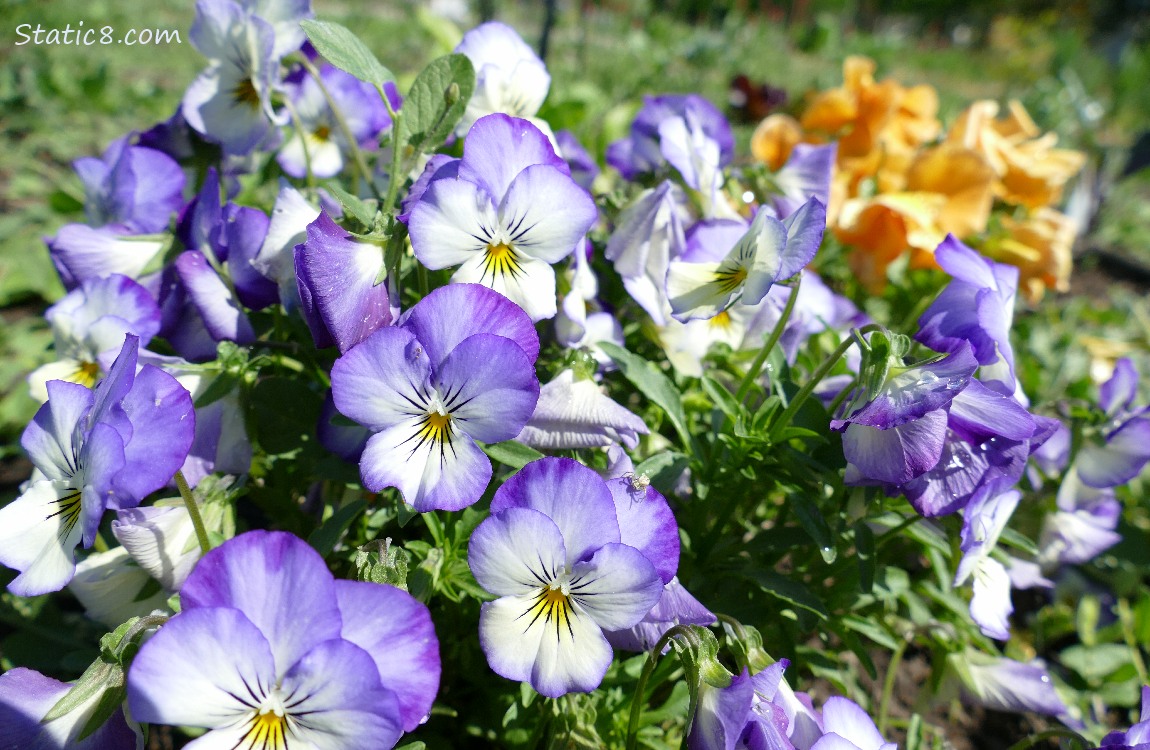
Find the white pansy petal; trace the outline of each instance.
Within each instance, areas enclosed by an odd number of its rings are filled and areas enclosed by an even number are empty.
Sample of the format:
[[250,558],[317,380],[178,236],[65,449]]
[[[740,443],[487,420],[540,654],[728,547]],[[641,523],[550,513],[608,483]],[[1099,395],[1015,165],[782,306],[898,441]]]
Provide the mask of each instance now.
[[527,257],[511,249],[500,254],[476,253],[456,271],[452,278],[454,283],[478,283],[493,289],[521,307],[534,322],[554,317],[557,311],[555,274],[551,266],[545,262]]
[[81,516],[82,505],[79,491],[70,487],[66,481],[41,480],[33,483],[23,495],[0,510],[0,563],[23,572],[7,586],[11,592],[23,596],[32,596],[59,590],[71,579],[75,572],[74,550],[82,539],[83,527]]
[[544,628],[530,628],[530,612],[535,600],[535,594],[512,595],[482,605],[479,626],[479,635],[481,647],[492,670],[505,678],[526,682],[530,680],[532,669],[539,652],[540,642],[544,635]]
[[599,686],[611,661],[613,652],[600,627],[576,604],[571,606],[566,616],[540,617],[532,627],[543,631],[538,654],[532,672],[531,684],[540,693],[551,698],[573,691],[590,692]]
[[674,317],[683,322],[695,319],[710,319],[729,305],[735,292],[742,288],[741,280],[734,276],[728,277],[719,277],[720,263],[692,263],[671,261],[666,280],[667,293]]
[[428,354],[410,330],[388,327],[379,330],[353,347],[334,363],[331,378],[334,402],[339,412],[378,433],[416,415],[425,413],[430,397],[429,382],[431,365]]
[[186,508],[182,506],[149,506],[118,511],[118,519],[112,522],[112,533],[134,560],[169,591],[178,591],[202,554],[195,539],[194,528]]
[[84,607],[88,617],[113,629],[134,616],[144,616],[157,609],[165,609],[168,596],[144,569],[135,564],[124,548],[118,547],[105,552],[91,554],[77,565],[75,575],[67,586]]
[[986,636],[999,640],[1008,640],[1010,636],[1009,617],[1013,610],[1010,594],[1011,582],[1006,569],[997,561],[990,558],[980,560],[974,574],[973,587],[973,596],[970,603],[970,616]]
[[414,254],[423,265],[432,270],[442,269],[463,263],[483,252],[491,241],[498,222],[495,209],[490,198],[482,188],[466,180],[445,178],[432,183],[411,212],[408,226]]

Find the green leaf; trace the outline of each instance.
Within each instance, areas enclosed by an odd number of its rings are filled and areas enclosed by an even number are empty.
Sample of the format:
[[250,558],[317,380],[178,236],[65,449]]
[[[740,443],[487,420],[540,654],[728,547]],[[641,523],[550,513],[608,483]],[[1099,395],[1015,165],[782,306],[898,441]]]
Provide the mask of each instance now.
[[361,80],[378,87],[396,79],[389,69],[383,66],[365,44],[344,26],[332,22],[313,20],[303,20],[301,26],[316,49],[331,64]]
[[341,507],[318,528],[314,530],[308,538],[308,542],[322,557],[330,553],[341,536],[355,519],[366,507],[366,500],[356,500]]
[[805,492],[799,491],[788,494],[788,499],[803,528],[817,545],[823,558],[828,564],[833,562],[837,556],[834,540],[831,529],[816,504]]
[[743,571],[744,576],[758,585],[761,590],[794,606],[808,611],[823,619],[828,619],[830,614],[825,604],[803,584],[783,577],[772,572],[754,568],[750,568]]
[[517,470],[523,468],[527,463],[544,457],[544,454],[528,446],[513,440],[483,446],[484,452],[491,458],[505,465]]
[[432,61],[416,78],[404,102],[398,128],[398,142],[413,149],[408,158],[414,158],[420,153],[434,150],[447,138],[463,115],[475,87],[475,69],[469,58],[461,54],[451,54]]
[[875,547],[873,533],[865,521],[859,521],[854,528],[855,545],[857,553],[860,581],[860,590],[864,593],[870,593],[873,587],[875,571]]
[[1132,660],[1129,647],[1123,644],[1101,644],[1091,647],[1080,645],[1071,646],[1061,652],[1061,662],[1079,674],[1089,682],[1099,682]]
[[102,656],[89,666],[68,692],[55,703],[41,721],[48,722],[62,717],[83,705],[95,699],[95,705],[84,709],[92,712],[76,740],[78,742],[90,735],[106,722],[126,698],[125,675],[122,666]]
[[744,411],[742,406],[730,391],[707,374],[703,374],[701,378],[701,384],[704,391],[714,404],[719,409],[733,420],[737,419]]
[[359,548],[354,559],[357,570],[357,576],[359,580],[393,585],[406,591],[410,554],[402,548],[391,544],[391,538],[376,540]]
[[211,380],[209,385],[196,397],[194,405],[196,409],[201,409],[228,395],[237,387],[240,381],[239,373],[228,371],[223,371]]
[[670,451],[667,451],[653,455],[635,467],[634,474],[638,476],[646,475],[654,487],[664,495],[670,494],[675,484],[680,479],[690,460],[686,454]]
[[664,410],[685,445],[690,445],[690,436],[686,423],[681,394],[670,379],[654,364],[610,342],[602,342],[598,345],[618,366],[623,374],[644,396]]
[[375,220],[376,210],[371,204],[344,190],[336,181],[328,181],[325,185],[325,189],[329,192],[339,201],[345,212],[355,218],[366,231],[372,229]]

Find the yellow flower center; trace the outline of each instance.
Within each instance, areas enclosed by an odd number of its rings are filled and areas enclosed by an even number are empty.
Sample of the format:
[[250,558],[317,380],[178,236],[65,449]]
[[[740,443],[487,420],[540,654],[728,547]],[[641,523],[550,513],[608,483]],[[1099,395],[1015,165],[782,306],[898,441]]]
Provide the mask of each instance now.
[[713,317],[708,321],[711,327],[726,330],[730,330],[732,323],[729,313],[724,310]]
[[419,435],[422,440],[431,440],[438,443],[448,442],[450,438],[451,424],[452,418],[450,414],[438,412],[430,412],[425,417]]
[[570,635],[574,637],[571,621],[572,606],[569,595],[566,591],[566,587],[558,583],[553,583],[548,586],[540,588],[529,612],[532,616],[529,626],[534,624],[542,616],[546,625],[554,624],[557,637],[564,626]]
[[260,104],[260,96],[251,79],[243,79],[232,90],[232,100],[238,104],[245,104],[253,109],[257,109]]
[[315,139],[326,142],[331,137],[331,131],[329,127],[325,125],[320,125],[314,130],[312,134]]
[[282,710],[263,709],[260,713],[253,715],[250,721],[250,727],[240,742],[236,746],[236,750],[288,750],[287,735],[286,729],[287,719]]
[[72,375],[70,380],[91,389],[95,384],[100,373],[100,367],[98,363],[85,361],[80,363],[79,368]]
[[515,277],[522,273],[522,268],[517,255],[513,247],[504,243],[489,244],[484,252],[483,265],[484,272],[481,281],[490,272],[493,282],[496,275],[508,275]]

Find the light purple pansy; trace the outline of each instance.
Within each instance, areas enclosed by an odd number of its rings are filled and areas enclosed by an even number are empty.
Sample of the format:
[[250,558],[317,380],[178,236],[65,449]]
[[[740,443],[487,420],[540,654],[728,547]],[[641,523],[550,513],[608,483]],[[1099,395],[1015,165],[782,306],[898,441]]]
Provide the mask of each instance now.
[[546,136],[526,120],[495,114],[479,119],[468,132],[457,176],[433,179],[409,214],[409,230],[414,254],[425,267],[435,270],[459,265],[451,281],[484,284],[519,304],[535,322],[556,315],[555,272],[550,266],[571,254],[597,219],[598,211],[589,194],[572,180],[566,163],[556,155]]
[[[534,118],[547,96],[550,85],[550,76],[544,63],[514,29],[500,22],[487,22],[468,31],[453,51],[467,56],[475,67],[476,79],[475,90],[455,131],[457,135],[464,136],[475,122],[487,115],[498,113],[524,118]],[[534,120],[534,124],[546,133],[549,129],[544,121]]]
[[477,501],[491,477],[491,463],[475,441],[498,442],[515,438],[531,416],[538,400],[539,385],[533,366],[539,350],[538,336],[526,314],[509,300],[481,285],[461,284],[438,288],[410,309],[396,326],[380,329],[344,354],[332,368],[332,391],[338,411],[372,431],[359,462],[364,486],[375,492],[389,486],[397,487],[406,501],[421,512],[433,509],[459,510]]
[[966,694],[982,705],[995,710],[1017,712],[1032,712],[1055,716],[1066,717],[1068,710],[1066,705],[1058,695],[1047,669],[1041,661],[1022,662],[1000,657],[992,657],[977,651],[968,650],[950,655],[948,660],[960,677]]
[[93,280],[116,274],[123,275],[138,281],[156,296],[159,288],[154,270],[158,270],[161,255],[169,243],[166,239],[152,235],[137,235],[127,234],[115,227],[93,228],[83,224],[69,224],[60,228],[55,236],[46,239],[50,257],[66,289],[72,289],[87,280]]
[[180,590],[183,609],[142,646],[128,673],[128,701],[133,717],[143,722],[204,727],[210,731],[205,737],[224,746],[292,747],[296,744],[344,750],[362,747],[369,736],[372,744],[386,749],[428,717],[441,675],[437,641],[427,608],[399,589],[381,584],[334,580],[322,558],[301,539],[282,532],[253,531],[229,541],[205,555]]
[[796,144],[789,160],[773,177],[774,185],[780,192],[769,197],[770,205],[780,218],[788,217],[813,197],[826,206],[830,199],[831,180],[837,153],[837,144],[826,145]]
[[571,369],[565,369],[540,389],[539,400],[530,419],[515,439],[528,445],[545,450],[603,447],[617,443],[634,450],[638,443],[638,435],[648,433],[648,429],[640,418],[608,397],[596,382],[589,378],[577,378]]
[[1123,538],[1116,530],[1123,509],[1112,488],[1094,488],[1084,484],[1078,476],[1076,467],[1071,467],[1064,477],[1057,494],[1057,511],[1045,516],[1039,543],[1039,561],[1045,568],[1052,569],[1063,563],[1078,564],[1090,561],[1102,552],[1118,543]]
[[160,329],[160,310],[152,296],[144,287],[123,275],[112,275],[104,278],[87,280],[47,310],[45,316],[52,328],[57,361],[40,367],[28,376],[33,397],[42,402],[47,400],[46,382],[58,379],[92,387],[101,373],[100,355],[121,348],[126,334],[139,336],[141,346],[145,346]]
[[167,229],[171,216],[183,206],[184,175],[179,165],[165,153],[148,148],[129,144],[129,135],[111,142],[101,158],[87,157],[76,160],[73,165],[84,186],[86,214],[91,227],[114,225],[129,234],[144,234],[161,232]]
[[387,285],[379,281],[384,265],[383,247],[358,241],[323,212],[307,228],[307,240],[295,247],[295,268],[302,310],[317,347],[337,346],[343,354],[376,331],[392,322]]
[[171,376],[148,364],[136,371],[138,339],[128,335],[120,354],[94,390],[62,381],[48,382],[48,399],[22,434],[21,443],[38,472],[20,497],[0,510],[0,563],[22,572],[8,587],[18,595],[33,596],[61,589],[75,573],[74,549],[80,544],[90,548],[105,510],[135,507],[145,496],[167,484],[185,459],[194,432],[192,398]]
[[499,598],[482,606],[480,621],[480,644],[492,669],[505,678],[527,682],[541,694],[552,698],[571,692],[588,692],[598,687],[612,659],[612,649],[603,631],[632,628],[658,602],[663,588],[658,566],[668,563],[659,517],[634,525],[628,537],[661,559],[654,562],[643,551],[624,542],[611,490],[596,472],[570,459],[546,458],[530,463],[501,486],[492,500],[491,515],[473,532],[467,558],[478,584]]
[[143,737],[136,726],[134,730],[127,722],[122,708],[117,708],[106,722],[82,740],[78,738],[97,708],[103,693],[96,692],[65,715],[47,722],[41,721],[73,686],[27,668],[17,667],[0,675],[0,736],[6,748],[23,748],[51,750],[66,748],[73,750],[144,750]]
[[725,310],[737,301],[744,305],[758,305],[775,283],[798,274],[813,258],[821,242],[826,223],[826,206],[813,196],[799,209],[781,222],[766,211],[760,210],[746,231],[726,255],[716,262],[678,260],[670,262],[666,281],[668,298],[675,318],[681,321],[710,318]]
[[[645,97],[643,105],[633,121],[629,137],[609,145],[606,154],[607,162],[621,172],[626,179],[633,180],[642,174],[656,171],[661,165],[675,159],[674,166],[693,174],[689,160],[676,158],[687,155],[668,148],[671,153],[669,158],[662,148],[662,138],[667,132],[667,123],[675,120],[682,121],[684,129],[688,121],[698,130],[702,138],[714,145],[716,167],[724,166],[732,161],[734,154],[734,136],[729,124],[718,109],[704,98],[694,94]],[[690,184],[698,190],[699,184]]]
[[891,367],[886,380],[870,400],[858,405],[848,404],[842,417],[832,420],[831,429],[844,432],[843,449],[848,462],[848,483],[862,483],[869,480],[891,484],[903,484],[935,467],[942,454],[946,433],[947,415],[946,408],[960,391],[968,385],[977,366],[969,346],[965,345],[939,360],[908,367]]
[[992,481],[981,488],[964,510],[960,548],[963,554],[956,571],[954,586],[962,585],[966,580],[973,578],[973,594],[970,604],[971,617],[985,635],[1000,640],[1009,640],[1009,616],[1013,611],[1010,595],[1010,579],[1005,567],[991,556],[998,539],[1021,499],[1021,493],[1002,481]]
[[1116,487],[1135,478],[1150,459],[1150,418],[1145,407],[1135,409],[1133,402],[1137,393],[1138,374],[1132,362],[1125,357],[1117,362],[1112,376],[1101,386],[1099,404],[1106,413],[1107,422],[1082,443],[1075,462],[1079,477],[1084,484],[1094,488]]
[[1019,277],[1018,267],[994,262],[984,257],[949,234],[935,251],[934,256],[939,265],[953,278],[919,319],[920,330],[914,338],[937,352],[955,352],[965,343],[969,345],[981,369],[980,377],[984,382],[998,381],[1006,393],[1014,394],[1018,388],[1014,372],[1014,357],[1009,338]]

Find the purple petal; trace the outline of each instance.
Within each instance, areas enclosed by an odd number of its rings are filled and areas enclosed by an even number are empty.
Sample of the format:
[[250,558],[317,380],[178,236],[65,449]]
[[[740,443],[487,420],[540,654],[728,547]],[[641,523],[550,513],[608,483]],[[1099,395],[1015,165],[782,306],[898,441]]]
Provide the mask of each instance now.
[[716,622],[716,617],[692,596],[679,582],[677,578],[672,578],[670,582],[665,584],[660,599],[644,617],[633,627],[623,630],[605,632],[609,642],[617,649],[641,652],[652,650],[670,627],[680,624],[710,625]]
[[512,231],[514,245],[527,255],[552,264],[570,255],[598,218],[598,210],[589,193],[574,182],[565,171],[546,165],[527,166],[513,179],[499,207],[499,214],[503,225]]
[[500,442],[515,437],[531,417],[539,397],[539,385],[532,362],[516,343],[500,336],[485,333],[470,336],[453,349],[436,369],[436,387],[445,397],[444,406],[460,429],[472,437],[487,443]]
[[541,512],[553,520],[561,531],[566,548],[568,567],[589,555],[605,544],[619,541],[620,533],[611,493],[603,479],[592,470],[573,460],[564,458],[543,458],[530,463],[509,479],[497,490],[491,504],[492,514],[513,507],[530,508]]
[[428,161],[420,175],[409,189],[402,202],[402,213],[396,217],[401,222],[408,223],[413,210],[432,183],[440,179],[457,178],[460,160],[445,154],[434,154]]
[[433,368],[438,369],[444,360],[464,339],[479,333],[495,334],[511,340],[521,348],[531,362],[535,362],[539,352],[539,340],[533,324],[520,307],[498,293],[478,284],[453,284],[434,290],[418,303],[400,320],[399,325],[413,331],[429,356]]
[[399,328],[385,328],[372,335],[338,359],[333,366],[331,378],[333,399],[339,412],[376,432],[390,428],[407,418],[425,413],[424,395],[430,382],[431,367],[426,348],[409,330]]
[[71,289],[86,280],[100,278],[114,274],[120,274],[139,280],[146,269],[163,250],[166,242],[155,239],[121,234],[109,228],[94,229],[83,224],[71,224],[61,227],[55,236],[46,240],[52,260],[57,269],[66,288]]
[[344,622],[343,637],[368,652],[374,660],[381,682],[399,698],[399,712],[405,732],[410,732],[427,719],[439,688],[439,645],[428,609],[405,591],[383,584],[354,581],[336,581],[336,593]]
[[325,214],[321,214],[307,229],[308,240],[295,249],[296,272],[305,315],[317,346],[325,346],[329,336],[343,353],[392,321],[386,284],[376,282],[384,263],[382,248],[375,245],[357,242]]
[[51,381],[47,384],[49,400],[40,407],[22,434],[20,444],[35,467],[51,480],[62,480],[72,477],[75,468],[76,450],[73,446],[74,435],[83,419],[91,408],[94,401],[93,391],[81,385],[62,381]]
[[1104,447],[1088,443],[1082,446],[1076,462],[1080,479],[1086,485],[1097,488],[1114,487],[1125,483],[1137,476],[1150,458],[1150,418],[1133,418],[1108,436]]
[[202,319],[213,339],[217,341],[228,340],[243,344],[255,341],[255,334],[250,322],[236,300],[202,253],[194,251],[186,251],[177,258],[175,266],[189,298]]
[[848,426],[843,436],[843,447],[845,458],[867,478],[893,484],[903,484],[933,468],[941,458],[946,429],[946,413],[940,409],[927,413],[918,419],[886,430],[855,424]]
[[987,387],[975,379],[971,379],[966,387],[954,397],[949,410],[949,426],[972,443],[980,443],[995,436],[1017,441],[1025,440],[1034,434],[1036,426],[1029,412],[1012,398]]
[[[127,750],[139,747],[143,739],[127,723],[122,709],[118,708],[106,722],[81,742],[75,741],[85,721],[92,714],[82,705],[73,712],[47,723],[40,722],[52,708],[73,686],[23,667],[16,667],[0,675],[0,732],[3,736],[6,747],[17,748],[49,749],[58,747],[62,740],[70,750]],[[68,731],[63,732],[62,727],[72,725]]]
[[251,531],[236,537],[206,554],[197,565],[181,589],[181,603],[185,612],[200,607],[233,607],[242,611],[268,640],[275,660],[277,673],[281,674],[309,650],[322,641],[339,637],[341,623],[332,576],[322,558],[302,540],[291,534],[281,532]]
[[1006,659],[996,659],[989,663],[984,663],[980,660],[969,660],[963,665],[970,678],[970,684],[966,685],[982,705],[999,711],[1034,712],[1055,716],[1065,714],[1067,707],[1058,696],[1046,669],[1038,663],[1024,663]]
[[890,377],[876,398],[846,419],[832,421],[831,429],[841,429],[842,425],[850,423],[887,429],[918,419],[929,412],[944,409],[969,382],[978,366],[968,346],[964,345],[939,361],[917,366]]
[[279,296],[277,285],[268,279],[253,266],[253,261],[258,254],[267,235],[270,219],[259,209],[230,204],[227,208],[224,235],[227,252],[227,268],[241,303],[253,310],[259,310],[278,302]]
[[839,696],[831,696],[822,706],[823,730],[829,734],[833,733],[848,739],[860,750],[879,750],[885,743],[874,722],[866,712],[854,702]]
[[661,597],[663,586],[657,572],[647,558],[635,548],[619,543],[608,543],[596,550],[589,559],[575,563],[571,569],[570,594],[595,623],[605,630],[621,630],[635,625],[654,607]]
[[677,523],[665,498],[651,486],[636,487],[634,477],[622,477],[607,482],[614,504],[620,531],[620,542],[636,548],[651,561],[665,584],[673,579],[678,567],[680,547]]
[[812,261],[821,243],[826,225],[826,205],[816,197],[811,197],[797,210],[783,221],[787,231],[787,238],[785,248],[780,258],[779,268],[774,277],[778,280],[787,279],[797,274]]
[[123,400],[123,407],[133,426],[132,436],[124,447],[126,466],[116,480],[117,489],[138,501],[157,489],[166,486],[187,457],[195,432],[195,415],[191,395],[174,378],[153,365],[144,365],[136,376],[131,390]]
[[750,716],[754,690],[751,679],[746,670],[732,679],[731,684],[725,688],[716,688],[704,682],[700,687],[698,708],[687,741],[687,747],[691,750],[733,750]]
[[550,165],[569,175],[569,169],[565,161],[556,155],[548,138],[528,120],[501,114],[492,114],[478,119],[468,132],[464,145],[464,154],[459,169],[459,177],[482,185],[497,202],[503,199],[516,176],[531,165]]
[[1137,393],[1138,373],[1132,361],[1124,357],[1117,360],[1112,375],[1100,388],[1099,404],[1108,416],[1112,417],[1119,413],[1129,409]]
[[778,195],[772,196],[771,200],[779,216],[784,218],[788,217],[812,197],[817,198],[824,206],[829,203],[830,197],[831,180],[837,153],[837,144],[832,143],[827,145],[797,144],[793,149],[790,159],[774,177],[775,183],[782,192]]

